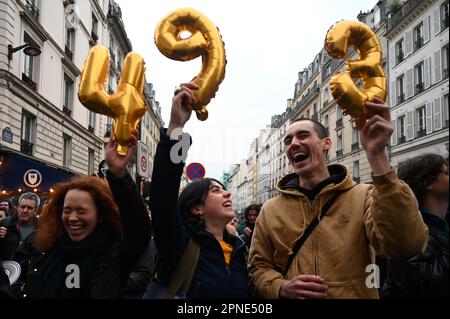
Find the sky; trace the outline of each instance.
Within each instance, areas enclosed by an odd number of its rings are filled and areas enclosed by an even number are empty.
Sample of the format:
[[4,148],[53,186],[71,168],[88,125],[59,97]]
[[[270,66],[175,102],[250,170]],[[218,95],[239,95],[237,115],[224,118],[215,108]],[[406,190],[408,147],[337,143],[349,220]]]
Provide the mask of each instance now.
[[201,58],[186,62],[181,62],[169,59],[160,53],[154,42],[154,31],[160,20],[175,10],[187,7],[193,8],[208,17],[219,29],[224,42],[227,62],[224,79],[215,96],[207,106],[209,117],[206,121],[198,121],[194,113],[183,130],[192,136],[193,141],[186,163],[199,162],[205,166],[207,177],[221,178],[224,171],[228,171],[231,165],[248,157],[251,142],[259,136],[259,131],[269,125],[272,115],[284,113],[288,99],[293,98],[294,88],[299,72],[308,67],[323,46],[325,36],[329,28],[342,19],[356,20],[357,14],[361,11],[370,11],[376,4],[378,0],[316,0],[312,1],[298,0],[159,0],[115,0],[121,7],[125,28],[134,50],[143,57],[146,63],[146,80],[153,84],[156,100],[160,103],[163,121],[167,127],[170,116],[171,101],[175,87],[181,83],[188,82],[201,71]]

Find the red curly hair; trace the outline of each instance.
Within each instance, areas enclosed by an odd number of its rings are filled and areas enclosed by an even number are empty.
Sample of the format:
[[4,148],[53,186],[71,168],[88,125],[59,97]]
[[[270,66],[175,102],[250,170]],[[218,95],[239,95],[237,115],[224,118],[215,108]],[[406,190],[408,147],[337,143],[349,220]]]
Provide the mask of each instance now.
[[99,178],[90,176],[88,177],[75,177],[66,182],[60,183],[56,185],[48,203],[43,207],[34,243],[36,248],[40,250],[48,250],[52,248],[57,240],[64,234],[65,230],[62,221],[62,215],[65,196],[69,190],[76,189],[90,193],[96,206],[99,220],[103,220],[103,223],[112,227],[120,237],[122,232],[122,228],[119,209],[113,198],[111,191],[107,182]]

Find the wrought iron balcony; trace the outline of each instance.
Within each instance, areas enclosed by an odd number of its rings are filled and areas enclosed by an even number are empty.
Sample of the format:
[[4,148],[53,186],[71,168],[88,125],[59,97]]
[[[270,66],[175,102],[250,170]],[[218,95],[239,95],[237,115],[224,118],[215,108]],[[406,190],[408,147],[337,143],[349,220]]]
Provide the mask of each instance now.
[[404,54],[402,50],[399,50],[398,55],[396,57],[396,64],[400,64],[403,60],[404,62]]
[[336,153],[336,157],[339,158],[343,157],[343,150],[341,149],[342,150],[337,150]]
[[88,131],[92,133],[94,133],[94,127],[90,125],[88,127]]
[[400,104],[404,102],[405,100],[405,98],[404,93],[402,93],[398,96],[397,97],[397,104]]
[[73,56],[73,53],[71,49],[66,45],[65,48],[65,52],[66,54],[69,58],[70,59],[72,60]]
[[415,91],[415,93],[416,95],[424,91],[424,87],[423,83],[418,83],[420,84],[416,84]]
[[336,123],[336,129],[342,128],[343,126],[343,119],[341,118],[337,120]]
[[406,137],[404,136],[400,136],[398,139],[398,144],[402,144],[406,142]]
[[357,177],[354,176],[353,179],[356,183],[360,183],[360,177],[359,176]]
[[34,90],[38,89],[37,88],[37,85],[27,74],[23,73],[22,74],[22,80],[30,87]]
[[27,0],[25,6],[28,12],[37,20],[39,20],[39,10],[35,4],[35,2],[30,0]]
[[354,151],[358,150],[359,148],[359,142],[356,142],[351,145],[351,150]]
[[30,156],[32,156],[33,146],[34,144],[28,141],[21,139],[21,152]]
[[419,130],[416,132],[416,138],[418,138],[422,137],[426,135],[426,131],[424,128]]
[[[449,18],[447,15],[441,22],[441,31],[444,30],[449,27]],[[447,4],[448,6],[448,3]]]
[[66,106],[63,106],[63,111],[69,118],[71,115],[71,111],[72,113],[71,109]]
[[111,134],[112,130],[112,124],[106,124],[106,128],[104,137],[105,137],[109,138]]
[[423,40],[423,38],[422,37],[418,37],[416,41],[414,43],[414,51],[416,51],[422,47],[424,43]]

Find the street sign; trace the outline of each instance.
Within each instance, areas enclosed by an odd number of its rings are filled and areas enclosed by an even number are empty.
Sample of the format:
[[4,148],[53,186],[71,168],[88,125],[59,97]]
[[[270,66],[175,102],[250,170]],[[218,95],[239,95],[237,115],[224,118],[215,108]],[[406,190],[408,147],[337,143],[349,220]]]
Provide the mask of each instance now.
[[149,175],[148,152],[148,146],[144,143],[140,141],[138,142],[137,159],[137,169],[139,176],[147,178]]
[[201,179],[205,176],[205,169],[203,165],[199,163],[192,163],[188,165],[186,169],[186,175],[189,180],[194,181]]

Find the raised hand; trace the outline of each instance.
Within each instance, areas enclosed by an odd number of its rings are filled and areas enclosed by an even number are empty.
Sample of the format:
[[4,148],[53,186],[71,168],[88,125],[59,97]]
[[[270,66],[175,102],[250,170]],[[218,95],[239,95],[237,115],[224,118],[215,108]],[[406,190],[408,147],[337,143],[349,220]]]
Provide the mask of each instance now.
[[127,165],[135,152],[138,139],[138,130],[134,129],[130,138],[126,155],[124,156],[119,155],[116,151],[117,142],[114,133],[111,134],[109,142],[106,146],[105,155],[105,160],[109,168],[113,175],[117,177],[121,177],[125,176],[126,170]]
[[176,91],[174,96],[172,100],[172,106],[170,119],[168,128],[167,132],[168,136],[175,128],[183,128],[185,124],[189,119],[192,112],[190,106],[194,103],[195,99],[194,94],[192,90],[197,90],[199,87],[192,82],[181,84],[179,89]]
[[389,109],[384,103],[384,101],[376,97],[373,101],[364,103],[371,117],[366,121],[362,123],[358,123],[358,127],[360,131],[361,143],[364,148],[373,173],[376,174],[382,174],[390,170],[389,160],[386,151],[386,147],[389,141],[390,137],[394,130],[391,121]]

